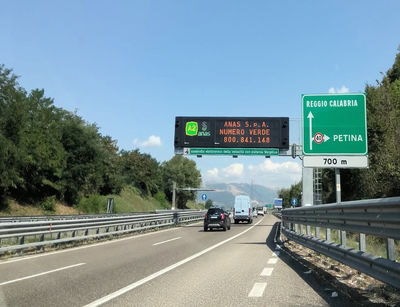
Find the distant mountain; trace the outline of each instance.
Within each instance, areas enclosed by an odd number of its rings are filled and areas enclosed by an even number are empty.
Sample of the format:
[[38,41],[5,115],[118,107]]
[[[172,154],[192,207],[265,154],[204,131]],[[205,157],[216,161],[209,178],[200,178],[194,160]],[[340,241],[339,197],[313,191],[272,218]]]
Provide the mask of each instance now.
[[226,208],[233,207],[234,201],[235,196],[243,194],[248,195],[254,200],[258,201],[261,206],[267,203],[272,203],[273,199],[277,197],[277,191],[260,185],[243,183],[232,183],[228,184],[222,183],[215,183],[213,184],[207,184],[206,186],[207,188],[216,189],[216,191],[212,191],[200,192],[197,193],[197,202],[202,202],[201,195],[205,193],[207,195],[207,199],[211,199],[213,201],[214,205],[223,206]]

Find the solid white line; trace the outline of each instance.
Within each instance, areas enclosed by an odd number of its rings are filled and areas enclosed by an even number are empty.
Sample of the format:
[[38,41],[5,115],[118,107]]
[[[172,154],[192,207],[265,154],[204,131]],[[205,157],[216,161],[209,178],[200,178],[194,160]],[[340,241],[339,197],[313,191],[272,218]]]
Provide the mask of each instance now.
[[262,296],[267,285],[267,283],[255,283],[252,289],[248,295],[248,297],[260,297]]
[[260,275],[261,276],[271,276],[274,269],[275,268],[264,268]]
[[[117,239],[113,239],[112,241],[107,241],[83,246],[72,248],[41,254],[29,256],[22,257],[15,259],[8,260],[0,262],[0,265],[12,263],[36,258],[62,253],[70,252],[82,249],[90,248],[105,245],[116,243],[127,240],[130,240],[143,237],[145,236],[156,235],[154,234],[170,231],[181,229],[181,227],[174,227],[176,228],[172,228],[143,234]],[[190,225],[194,225],[196,224],[192,224]]]
[[86,264],[84,263],[78,263],[80,264],[76,264],[60,268],[44,272],[37,274],[32,275],[24,277],[9,281],[1,283],[0,282],[0,286],[9,284],[24,280],[29,279],[40,276],[52,273],[59,271],[64,270],[75,267],[80,266]]
[[278,257],[280,254],[280,252],[278,251],[274,252],[273,251],[272,256]]
[[181,238],[182,237],[179,237],[175,238],[164,241],[153,244],[153,246],[159,245],[169,242],[177,240]]
[[268,260],[268,264],[276,264],[277,263],[279,259],[277,258],[272,258]]
[[259,224],[262,220],[253,226],[234,236],[218,243],[193,255],[178,262],[165,268],[142,279],[123,288],[101,298],[84,306],[85,307],[90,307],[99,306],[130,291],[158,277],[182,265],[195,259],[228,242],[242,235],[252,229]]

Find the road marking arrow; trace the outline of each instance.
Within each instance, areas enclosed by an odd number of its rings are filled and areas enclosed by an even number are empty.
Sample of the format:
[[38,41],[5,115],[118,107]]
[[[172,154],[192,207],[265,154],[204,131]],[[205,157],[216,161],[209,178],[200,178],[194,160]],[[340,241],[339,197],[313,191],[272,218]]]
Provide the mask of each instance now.
[[329,136],[325,135],[323,137],[323,141],[325,142],[329,140],[331,138]]
[[310,146],[310,150],[312,150],[312,144],[313,140],[312,133],[312,120],[314,117],[311,111],[310,111],[307,117],[309,120],[309,132]]

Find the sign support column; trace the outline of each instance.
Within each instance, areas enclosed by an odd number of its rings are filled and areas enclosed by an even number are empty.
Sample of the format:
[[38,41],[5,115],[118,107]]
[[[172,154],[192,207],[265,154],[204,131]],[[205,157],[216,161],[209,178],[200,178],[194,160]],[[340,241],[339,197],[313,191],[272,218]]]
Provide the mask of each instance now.
[[173,181],[173,188],[172,203],[172,210],[175,210],[176,208],[176,183],[177,182]]
[[304,168],[303,166],[302,171],[302,206],[305,206],[306,204],[313,205],[313,169],[311,168]]
[[339,168],[335,168],[335,173],[336,191],[336,202],[339,203],[341,202],[341,187],[340,174],[340,170]]
[[[336,200],[337,204],[341,203],[341,185],[340,170],[339,168],[335,168],[335,173],[336,191]],[[340,237],[341,245],[344,247],[346,247],[346,231],[340,231]]]

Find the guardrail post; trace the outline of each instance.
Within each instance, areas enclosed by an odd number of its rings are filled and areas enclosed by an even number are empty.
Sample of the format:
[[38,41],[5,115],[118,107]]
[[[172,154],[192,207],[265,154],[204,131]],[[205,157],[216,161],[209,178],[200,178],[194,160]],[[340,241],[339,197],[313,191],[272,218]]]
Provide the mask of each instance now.
[[315,234],[316,238],[318,238],[319,240],[320,236],[320,227],[316,227]]
[[89,229],[86,229],[85,234],[85,236],[88,236]]
[[366,250],[366,238],[365,234],[361,233],[359,235],[359,250],[365,252]]
[[41,234],[40,239],[41,242],[45,241],[44,240],[44,234]]
[[300,234],[303,234],[304,232],[304,226],[302,223],[300,226]]
[[388,238],[387,241],[387,259],[394,261],[395,261],[395,248],[394,239]]
[[295,223],[295,232],[298,233],[299,232],[298,228],[299,228],[297,223],[296,225]]
[[346,231],[340,231],[340,237],[341,245],[344,247],[346,247],[347,240],[346,239]]
[[312,226],[308,225],[306,227],[306,232],[307,236],[311,236],[311,227]]
[[327,242],[331,242],[331,229],[330,228],[326,228],[326,240]]
[[23,236],[21,236],[19,240],[19,244],[22,245],[24,244],[24,241],[25,237]]
[[73,231],[72,233],[72,237],[75,237],[76,231]]

